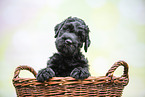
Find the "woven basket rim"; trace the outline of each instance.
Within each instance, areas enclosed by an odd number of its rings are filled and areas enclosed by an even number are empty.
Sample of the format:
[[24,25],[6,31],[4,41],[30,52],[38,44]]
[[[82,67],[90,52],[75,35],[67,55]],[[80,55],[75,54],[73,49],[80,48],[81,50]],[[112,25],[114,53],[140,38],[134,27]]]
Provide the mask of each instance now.
[[[89,78],[82,80],[77,80],[71,77],[56,77],[52,78],[47,81],[43,82],[39,82],[35,79],[37,78],[17,78],[13,79],[13,83],[15,87],[20,86],[27,86],[36,85],[34,86],[41,85],[66,85],[81,84],[87,85],[90,84],[123,84],[121,85],[126,86],[128,83],[129,79],[124,77],[117,77],[113,76],[113,80],[111,77],[102,76],[98,77],[94,77],[90,76]],[[24,84],[21,84],[22,82]],[[20,84],[18,84],[19,82]]]

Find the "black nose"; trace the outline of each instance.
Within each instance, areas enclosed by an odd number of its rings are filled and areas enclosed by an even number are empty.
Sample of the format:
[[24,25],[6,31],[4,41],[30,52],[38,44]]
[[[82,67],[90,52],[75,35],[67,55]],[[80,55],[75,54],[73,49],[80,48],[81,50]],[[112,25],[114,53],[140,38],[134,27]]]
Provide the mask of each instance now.
[[72,40],[68,39],[66,39],[65,42],[67,44],[72,44]]

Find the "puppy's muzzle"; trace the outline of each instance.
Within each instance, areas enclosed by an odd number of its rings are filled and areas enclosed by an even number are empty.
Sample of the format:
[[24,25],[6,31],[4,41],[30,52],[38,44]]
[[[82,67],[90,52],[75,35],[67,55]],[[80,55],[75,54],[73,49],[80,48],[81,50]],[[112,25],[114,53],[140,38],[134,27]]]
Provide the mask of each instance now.
[[68,39],[66,39],[65,42],[67,45],[71,45],[72,44],[72,40]]

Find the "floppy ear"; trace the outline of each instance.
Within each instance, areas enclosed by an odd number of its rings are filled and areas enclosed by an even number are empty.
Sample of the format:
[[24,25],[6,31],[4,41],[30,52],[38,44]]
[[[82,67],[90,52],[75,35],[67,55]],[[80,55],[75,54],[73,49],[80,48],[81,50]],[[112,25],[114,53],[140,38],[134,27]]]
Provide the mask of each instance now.
[[55,39],[58,35],[59,36],[60,31],[62,27],[63,27],[67,20],[68,19],[72,17],[68,17],[68,18],[59,24],[58,23],[55,27]]
[[61,28],[61,24],[57,24],[55,27],[55,39],[58,35],[59,37],[59,32]]
[[86,53],[88,48],[89,47],[91,42],[89,38],[89,35],[88,35],[85,40],[85,42],[84,49]]

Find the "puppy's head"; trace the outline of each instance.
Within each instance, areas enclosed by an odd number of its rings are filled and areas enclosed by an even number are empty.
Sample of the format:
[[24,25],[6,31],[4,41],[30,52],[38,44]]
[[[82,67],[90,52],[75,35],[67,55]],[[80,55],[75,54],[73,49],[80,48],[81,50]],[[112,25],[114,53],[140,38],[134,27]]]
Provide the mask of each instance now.
[[60,23],[55,26],[55,34],[56,42],[55,40],[57,50],[62,53],[66,55],[73,55],[79,52],[80,50],[80,48],[82,48],[84,42],[84,49],[86,53],[87,51],[87,50],[90,44],[89,33],[89,29],[87,25],[86,25],[84,21],[76,17],[72,18],[73,17],[68,17],[67,19]]

